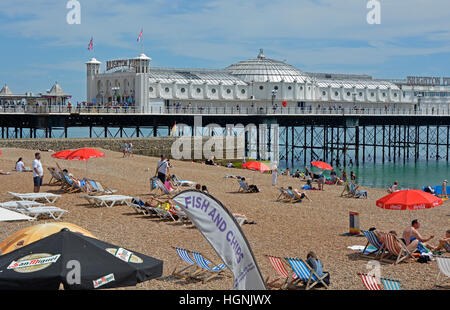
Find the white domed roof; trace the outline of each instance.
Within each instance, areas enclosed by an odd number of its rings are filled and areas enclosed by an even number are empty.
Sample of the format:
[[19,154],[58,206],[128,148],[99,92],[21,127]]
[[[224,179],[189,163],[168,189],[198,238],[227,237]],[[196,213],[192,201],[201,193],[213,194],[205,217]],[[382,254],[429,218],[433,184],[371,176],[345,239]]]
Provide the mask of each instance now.
[[279,82],[283,81],[289,83],[297,82],[302,83],[306,81],[310,81],[310,77],[305,73],[290,65],[283,62],[271,59],[265,57],[262,48],[256,59],[251,59],[239,62],[230,66],[225,69],[231,74],[238,77],[246,82]]

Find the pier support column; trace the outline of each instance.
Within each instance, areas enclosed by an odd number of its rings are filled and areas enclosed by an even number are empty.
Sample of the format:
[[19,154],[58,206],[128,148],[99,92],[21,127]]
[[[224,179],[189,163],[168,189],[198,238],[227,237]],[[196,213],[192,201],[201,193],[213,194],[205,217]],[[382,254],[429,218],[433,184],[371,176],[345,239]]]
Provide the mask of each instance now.
[[359,166],[359,146],[360,148],[359,141],[359,126],[356,126],[355,129],[355,162],[356,166]]

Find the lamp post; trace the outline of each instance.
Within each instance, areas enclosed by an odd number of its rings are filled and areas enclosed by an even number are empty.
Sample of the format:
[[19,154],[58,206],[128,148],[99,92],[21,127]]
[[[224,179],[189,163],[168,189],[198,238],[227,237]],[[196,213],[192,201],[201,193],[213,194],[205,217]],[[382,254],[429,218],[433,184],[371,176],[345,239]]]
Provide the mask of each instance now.
[[421,112],[421,102],[423,95],[422,93],[417,93],[417,95],[416,95],[418,99],[418,108]]
[[276,97],[277,93],[277,91],[278,90],[274,89],[272,91],[272,107],[274,107],[274,101]]
[[[117,100],[117,91],[120,90],[120,87],[112,87],[111,90],[114,91],[114,99]],[[113,101],[114,103],[114,100]]]

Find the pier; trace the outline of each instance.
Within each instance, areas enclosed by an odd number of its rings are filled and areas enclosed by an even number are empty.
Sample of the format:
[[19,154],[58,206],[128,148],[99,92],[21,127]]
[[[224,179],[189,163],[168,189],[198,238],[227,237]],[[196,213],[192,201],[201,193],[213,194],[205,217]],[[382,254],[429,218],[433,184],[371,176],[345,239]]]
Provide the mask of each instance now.
[[[246,155],[260,159],[271,160],[274,140],[278,142],[278,160],[292,164],[301,163],[307,164],[312,160],[322,160],[342,166],[371,162],[375,163],[416,161],[421,160],[449,160],[450,114],[448,110],[414,109],[387,109],[379,108],[363,109],[267,108],[263,109],[241,108],[227,108],[179,109],[157,108],[146,113],[142,113],[132,108],[94,107],[70,108],[66,106],[22,107],[0,107],[1,139],[52,138],[68,138],[68,128],[83,127],[89,128],[89,138],[133,138],[162,136],[161,129],[168,133],[174,124],[188,126],[183,129],[185,135],[195,134],[204,136],[219,135],[237,135],[235,131],[226,130],[226,126],[239,124],[245,127],[256,125],[246,130]],[[215,124],[223,128],[218,130],[205,128],[209,124]],[[200,118],[203,125],[199,128],[195,128],[196,122]],[[261,131],[261,126],[268,130]]]

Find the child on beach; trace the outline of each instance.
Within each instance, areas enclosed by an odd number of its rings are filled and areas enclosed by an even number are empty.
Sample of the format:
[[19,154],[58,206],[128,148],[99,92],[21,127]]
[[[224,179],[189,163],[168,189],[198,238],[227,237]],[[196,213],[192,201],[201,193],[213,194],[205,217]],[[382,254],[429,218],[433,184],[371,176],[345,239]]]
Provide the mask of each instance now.
[[444,180],[442,184],[442,197],[444,198],[448,198],[447,192],[446,190],[448,181],[447,183],[447,180]]
[[397,191],[398,191],[398,183],[396,180],[393,185],[387,190],[389,194],[390,193],[393,193]]
[[450,253],[450,229],[448,229],[445,233],[445,237],[439,240],[439,245],[430,249],[434,252],[432,253],[437,253],[442,250],[446,251],[446,252]]

